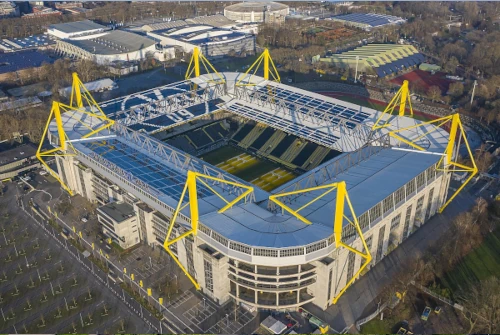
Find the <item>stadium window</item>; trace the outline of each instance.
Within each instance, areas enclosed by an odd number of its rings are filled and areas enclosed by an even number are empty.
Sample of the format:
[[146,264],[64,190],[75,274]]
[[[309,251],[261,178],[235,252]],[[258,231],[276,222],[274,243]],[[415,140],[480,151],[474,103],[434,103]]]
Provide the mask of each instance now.
[[372,223],[374,222],[381,217],[381,204],[379,203],[370,209],[369,213],[370,219],[370,223]]
[[425,171],[421,173],[416,177],[417,189],[419,189],[424,186],[425,186],[426,182],[426,175]]
[[290,249],[280,250],[280,257],[287,257],[300,255],[304,255],[304,248],[292,248],[294,249]]
[[403,186],[394,193],[394,201],[396,205],[404,201],[405,199],[405,186]]
[[199,230],[206,234],[208,236],[210,236],[211,232],[211,230],[203,225],[199,225]]
[[355,231],[354,233],[355,228],[351,225],[350,224],[345,226],[344,226],[342,230],[342,240],[345,241],[346,241],[355,235]]
[[272,249],[267,249],[257,248],[255,249],[254,250],[254,254],[255,256],[272,257],[278,257],[278,250]]
[[214,231],[212,233],[212,238],[227,247],[228,241],[227,239],[223,237],[219,234]]
[[412,179],[411,181],[406,184],[406,196],[409,197],[415,192],[416,188],[415,183],[415,179]]
[[393,193],[391,195],[384,199],[383,203],[383,207],[384,213],[385,214],[389,211],[394,209]]
[[390,231],[392,232],[398,228],[401,220],[401,213],[399,214],[393,218],[392,217]]
[[368,226],[369,224],[369,217],[368,212],[365,212],[358,218],[358,222],[360,226],[361,230],[362,230]]
[[433,165],[427,169],[427,180],[430,181],[434,180],[436,175],[436,167]]
[[322,249],[326,247],[327,245],[326,240],[322,241],[321,241],[312,245],[307,246],[306,249],[306,253],[309,254],[309,253],[317,251]]
[[247,246],[237,243],[231,241],[230,244],[230,249],[241,252],[247,254],[251,255],[251,248]]

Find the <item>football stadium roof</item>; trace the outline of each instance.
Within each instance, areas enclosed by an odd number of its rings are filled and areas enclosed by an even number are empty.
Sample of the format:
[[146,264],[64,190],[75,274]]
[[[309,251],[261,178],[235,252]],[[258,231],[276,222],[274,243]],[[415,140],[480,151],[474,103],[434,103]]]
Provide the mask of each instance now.
[[[143,201],[157,210],[165,210],[165,205],[176,208],[185,184],[188,169],[245,185],[252,185],[235,176],[152,137],[143,131],[135,131],[130,127],[150,125],[168,127],[181,124],[217,111],[229,111],[313,142],[332,141],[331,145],[344,153],[305,173],[270,193],[255,186],[252,200],[236,205],[222,213],[217,213],[226,203],[203,185],[197,185],[201,230],[210,229],[227,239],[246,245],[275,248],[302,246],[329,238],[332,234],[336,194],[332,192],[311,203],[318,194],[304,193],[294,198],[293,205],[299,207],[309,204],[300,214],[315,224],[307,225],[294,216],[270,210],[268,201],[269,195],[345,180],[352,204],[358,216],[366,212],[419,175],[429,176],[429,171],[439,160],[448,138],[445,130],[428,125],[401,132],[401,136],[414,140],[422,138],[422,134],[434,130],[426,140],[420,139],[418,144],[427,148],[429,152],[421,153],[397,147],[388,147],[386,141],[378,140],[390,131],[422,122],[402,116],[365,138],[361,138],[364,129],[370,129],[381,112],[253,76],[249,80],[256,86],[236,86],[235,84],[244,74],[222,73],[226,81],[226,91],[214,84],[211,76],[205,75],[186,81],[149,90],[103,103],[102,110],[116,121],[113,129],[81,140],[81,136],[90,128],[97,129],[102,123],[77,112],[67,112],[62,115],[65,132],[78,153],[78,159],[129,192],[133,192]],[[154,110],[155,101],[169,99],[178,103],[178,110],[165,110],[165,104],[160,116],[140,112]],[[229,191],[215,182],[212,187],[229,201],[237,196],[236,192]],[[189,217],[189,206],[185,206],[182,211],[184,219]],[[54,121],[48,129],[53,133],[58,132]],[[199,90],[193,93],[190,83],[196,83]],[[267,92],[273,92],[272,101],[266,97]],[[207,107],[207,102],[213,102],[212,109]],[[130,113],[136,113],[136,117],[130,119]],[[406,196],[414,195],[407,189]],[[390,116],[384,116],[383,120],[389,120]],[[378,224],[376,219],[371,225]]]

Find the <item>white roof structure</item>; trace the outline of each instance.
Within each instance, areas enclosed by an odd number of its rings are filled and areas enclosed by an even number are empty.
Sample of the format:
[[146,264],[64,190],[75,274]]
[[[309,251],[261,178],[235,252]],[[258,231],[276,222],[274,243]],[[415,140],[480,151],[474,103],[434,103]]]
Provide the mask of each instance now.
[[[89,82],[84,84],[86,88],[89,92],[94,92],[102,90],[108,90],[113,88],[116,87],[116,83],[112,80],[109,78],[104,78],[95,81]],[[70,96],[72,87],[70,86],[60,90],[59,94],[66,96]]]
[[[222,241],[238,244],[243,251],[247,248],[295,248],[328,241],[332,237],[336,195],[332,192],[301,211],[301,215],[314,223],[307,225],[292,215],[273,210],[268,200],[269,195],[342,181],[346,182],[348,192],[357,216],[362,215],[420,175],[425,182],[435,178],[435,165],[440,159],[447,143],[447,132],[428,124],[411,131],[404,131],[399,134],[408,139],[422,138],[416,143],[428,149],[426,153],[409,150],[392,139],[389,146],[387,133],[391,130],[422,123],[416,120],[402,116],[385,128],[371,133],[371,127],[381,112],[267,80],[261,77],[243,78],[243,73],[221,73],[226,81],[226,90],[212,82],[210,74],[101,103],[104,113],[117,120],[113,130],[105,134],[101,133],[85,141],[78,140],[87,128],[79,124],[69,115],[63,114],[65,131],[79,153],[79,159],[125,189],[142,189],[136,195],[153,208],[161,210],[167,206],[175,208],[185,183],[187,171],[191,170],[250,186],[250,184],[218,168],[155,139],[145,133],[175,126],[208,114],[226,111],[264,123],[271,127],[342,152],[342,154],[305,173],[270,193],[255,186],[252,198],[222,213],[217,212],[225,203],[203,186],[199,186],[200,231],[218,235]],[[310,202],[318,194],[304,193],[293,199],[293,206],[297,208]],[[212,187],[230,199],[236,197],[234,190],[230,194],[218,184]],[[101,124],[86,117],[84,123],[95,130]],[[238,86],[234,85],[242,78],[256,86]],[[189,206],[182,211],[181,222],[189,216]],[[191,88],[193,81],[199,89],[194,94]],[[49,131],[56,133],[56,126],[52,124]],[[424,133],[435,129],[427,137]]]

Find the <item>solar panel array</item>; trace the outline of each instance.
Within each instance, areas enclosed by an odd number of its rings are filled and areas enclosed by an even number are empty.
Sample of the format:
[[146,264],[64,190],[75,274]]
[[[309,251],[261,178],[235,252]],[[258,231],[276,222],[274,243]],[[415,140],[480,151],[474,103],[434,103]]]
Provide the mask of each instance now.
[[[313,109],[312,114],[317,117],[323,119],[325,114],[333,125],[338,125],[341,121],[345,120],[345,126],[350,129],[354,129],[359,124],[365,121],[370,115],[370,114],[339,104],[328,102],[322,99],[315,98],[289,90],[283,89],[283,88],[266,85],[256,90],[264,94],[268,94],[271,92],[272,96],[278,98],[285,100],[286,106],[291,110],[295,110],[295,103],[309,107]],[[309,113],[308,109],[302,107],[298,108],[298,112]]]
[[250,119],[258,121],[285,132],[317,143],[331,148],[339,139],[337,136],[300,124],[282,118],[276,115],[268,113],[262,110],[243,105],[242,103],[237,102],[226,108],[224,108],[234,113]]
[[51,45],[56,43],[54,39],[50,35],[35,35],[23,38],[19,38],[5,39],[0,40],[0,48],[8,52],[19,51],[25,49],[36,48]]
[[402,21],[402,18],[388,15],[377,14],[371,13],[355,13],[351,14],[342,15],[334,17],[336,19],[348,21],[358,23],[370,25],[371,27],[375,27],[390,24],[394,22]]
[[391,74],[396,73],[406,68],[417,65],[423,62],[425,58],[422,54],[418,53],[391,62],[387,64],[381,65],[377,67],[373,67],[379,77],[384,77]]
[[[186,181],[186,173],[181,173],[173,169],[169,169],[165,164],[157,161],[127,145],[114,139],[105,141],[81,143],[86,147],[93,151],[100,156],[124,170],[156,190],[175,199],[179,199]],[[197,191],[201,197],[208,196],[212,194],[209,190],[202,185],[197,185]]]
[[129,126],[134,130],[138,130],[143,129],[148,132],[171,126],[185,122],[196,118],[203,115],[218,111],[220,109],[217,105],[224,102],[220,99],[215,99],[207,102],[198,104],[188,107],[185,109],[178,110],[171,113],[162,115],[158,117],[148,120],[144,123],[140,123]]
[[46,55],[42,53],[35,50],[25,50],[17,52],[13,53],[6,53],[0,54],[0,74],[8,73],[34,67],[40,67],[44,62],[49,63],[53,63],[53,59]]
[[[104,113],[111,118],[115,118],[115,113],[140,107],[142,105],[163,99],[167,97],[178,93],[190,91],[191,89],[191,82],[187,81],[182,81],[174,84],[170,84],[145,91],[107,101],[99,105]],[[127,116],[123,114],[118,117],[124,117]]]

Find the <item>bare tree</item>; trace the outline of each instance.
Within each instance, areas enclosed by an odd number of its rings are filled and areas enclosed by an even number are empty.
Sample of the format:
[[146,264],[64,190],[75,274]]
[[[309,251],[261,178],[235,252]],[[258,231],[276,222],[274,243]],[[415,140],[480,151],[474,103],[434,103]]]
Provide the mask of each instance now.
[[477,285],[473,286],[470,291],[462,295],[460,298],[464,307],[463,316],[469,323],[469,328],[468,333],[472,333],[475,329],[476,332],[496,333],[500,332],[500,279],[493,277],[489,278],[489,279],[482,281]]
[[441,89],[438,86],[434,85],[429,88],[427,94],[428,96],[433,102],[437,100],[441,99],[442,93]]

